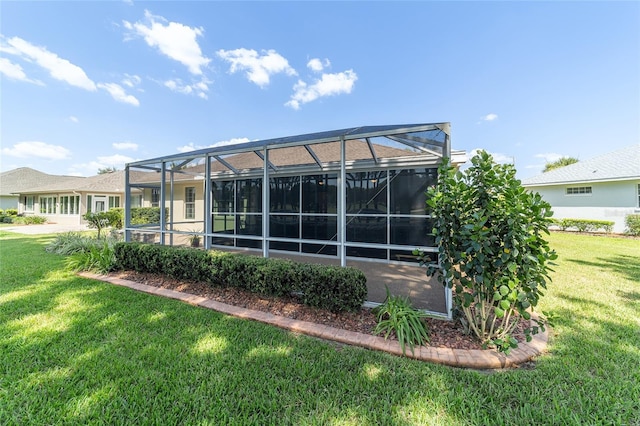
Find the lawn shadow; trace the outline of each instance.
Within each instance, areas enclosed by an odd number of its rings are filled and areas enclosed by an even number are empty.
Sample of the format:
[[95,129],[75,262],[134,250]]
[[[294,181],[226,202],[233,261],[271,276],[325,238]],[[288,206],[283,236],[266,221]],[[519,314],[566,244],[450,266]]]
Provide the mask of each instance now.
[[640,282],[640,257],[636,257],[627,255],[618,255],[610,257],[598,257],[593,261],[589,261],[578,259],[565,259],[568,261],[580,265],[594,267],[612,271],[623,276],[632,281]]

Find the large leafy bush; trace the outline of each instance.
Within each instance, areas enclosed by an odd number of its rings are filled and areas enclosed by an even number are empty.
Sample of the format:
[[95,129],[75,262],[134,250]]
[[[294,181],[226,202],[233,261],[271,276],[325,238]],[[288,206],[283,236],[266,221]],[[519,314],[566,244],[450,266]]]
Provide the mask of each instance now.
[[[439,249],[439,264],[428,264],[428,275],[438,274],[445,284],[454,289],[453,296],[454,307],[462,312],[471,330],[485,345],[507,352],[518,345],[512,334],[520,319],[531,319],[530,312],[537,303],[548,283],[551,261],[557,257],[544,238],[551,223],[551,206],[536,193],[527,192],[516,178],[514,166],[495,164],[488,153],[481,151],[471,161],[472,165],[464,172],[458,171],[447,162],[441,166],[437,186],[428,190],[428,203],[434,217],[434,231]],[[538,319],[537,325],[526,329],[527,338],[545,327]]]

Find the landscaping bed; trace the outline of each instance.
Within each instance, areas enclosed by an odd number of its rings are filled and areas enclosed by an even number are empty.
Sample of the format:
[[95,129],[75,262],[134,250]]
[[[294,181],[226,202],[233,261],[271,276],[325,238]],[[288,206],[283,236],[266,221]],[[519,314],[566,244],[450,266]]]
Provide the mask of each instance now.
[[[146,273],[140,273],[132,271],[122,271],[109,274],[111,276],[161,288],[173,290],[205,297],[220,302],[239,307],[261,311],[298,320],[311,322],[356,332],[373,335],[373,331],[376,325],[376,319],[371,309],[363,308],[356,312],[349,312],[335,313],[325,310],[306,306],[294,297],[270,297],[258,295],[233,287],[213,287],[205,283],[196,283],[177,280],[158,274]],[[430,337],[430,346],[435,347],[459,349],[482,349],[481,344],[471,335],[465,334],[462,327],[458,322],[426,318]],[[520,341],[524,341],[524,335],[519,332],[517,336]]]

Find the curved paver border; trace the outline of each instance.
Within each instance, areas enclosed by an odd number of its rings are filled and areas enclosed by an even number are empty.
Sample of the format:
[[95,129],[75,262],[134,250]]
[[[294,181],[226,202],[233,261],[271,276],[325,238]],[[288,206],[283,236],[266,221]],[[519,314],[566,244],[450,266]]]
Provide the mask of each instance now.
[[[193,305],[215,310],[219,312],[245,319],[253,320],[277,326],[285,329],[319,338],[362,347],[374,350],[383,351],[396,355],[402,355],[402,350],[398,342],[371,335],[339,329],[306,321],[302,321],[274,315],[269,313],[233,306],[202,297],[167,289],[160,288],[118,278],[82,272],[81,276],[127,287],[139,291],[179,300]],[[493,350],[471,350],[427,347],[423,346],[415,348],[413,355],[409,350],[406,354],[407,357],[430,362],[463,368],[484,369],[496,369],[513,367],[528,361],[544,352],[547,346],[548,338],[548,331],[534,335],[531,342],[522,342],[506,356]]]

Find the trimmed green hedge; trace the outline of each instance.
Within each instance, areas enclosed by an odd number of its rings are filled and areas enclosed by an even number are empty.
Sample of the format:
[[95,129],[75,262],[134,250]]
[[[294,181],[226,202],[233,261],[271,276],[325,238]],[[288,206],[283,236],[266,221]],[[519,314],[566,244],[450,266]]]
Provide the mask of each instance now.
[[625,217],[626,233],[632,235],[636,236],[640,236],[640,214],[630,214]]
[[[160,207],[131,207],[131,225],[158,224],[160,223]],[[124,208],[112,208],[107,212],[112,226],[117,229],[122,229],[124,222]],[[169,209],[165,208],[165,220],[168,220],[169,214]]]
[[567,218],[565,219],[553,219],[553,223],[562,230],[575,229],[579,232],[595,232],[601,229],[605,232],[608,233],[612,232],[614,224],[615,223],[612,221],[582,219],[577,219]]
[[366,279],[363,272],[354,268],[299,263],[283,259],[269,259],[253,256],[226,252],[197,250],[191,248],[120,242],[115,245],[115,269],[159,273],[181,280],[205,282],[213,286],[228,286],[241,288],[259,294],[273,296],[298,295],[304,304],[336,312],[345,311],[354,311],[361,308],[367,294]]

